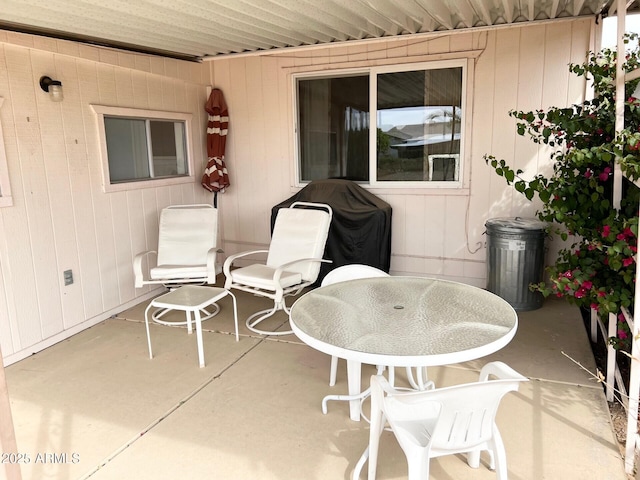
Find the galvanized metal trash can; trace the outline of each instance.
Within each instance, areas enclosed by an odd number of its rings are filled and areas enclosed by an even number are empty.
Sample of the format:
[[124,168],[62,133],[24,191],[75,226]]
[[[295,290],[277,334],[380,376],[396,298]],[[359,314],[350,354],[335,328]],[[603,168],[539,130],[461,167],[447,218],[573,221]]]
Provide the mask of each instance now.
[[530,283],[538,283],[543,280],[545,247],[545,230],[546,224],[533,218],[497,218],[488,220],[485,225],[487,237],[487,290],[503,298],[517,311],[534,310],[541,307],[544,299],[541,293],[531,291],[529,287]]

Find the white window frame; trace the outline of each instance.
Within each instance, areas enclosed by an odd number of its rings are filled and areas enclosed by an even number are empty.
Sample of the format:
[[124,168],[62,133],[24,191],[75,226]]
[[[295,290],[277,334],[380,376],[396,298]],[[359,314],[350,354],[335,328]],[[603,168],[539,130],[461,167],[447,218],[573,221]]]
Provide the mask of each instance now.
[[[13,205],[13,200],[10,183],[7,160],[3,133],[2,124],[0,121],[0,207],[8,207]],[[0,108],[1,108],[5,98],[0,97]]]
[[[187,113],[151,110],[109,106],[92,104],[91,107],[97,116],[103,179],[103,192],[114,192],[189,183],[193,183],[195,178],[192,139],[192,114]],[[171,177],[154,178],[146,180],[133,180],[124,182],[112,183],[110,178],[105,125],[104,120],[105,116],[109,117],[114,116],[132,119],[177,121],[185,123],[185,141],[187,157],[188,175],[182,175]]]
[[[472,69],[468,57],[445,60],[439,60],[423,62],[333,70],[317,72],[292,73],[292,82],[294,130],[294,162],[295,186],[302,187],[310,182],[301,180],[300,164],[298,87],[298,80],[329,77],[333,78],[352,75],[368,74],[370,82],[369,99],[370,110],[369,137],[369,180],[361,184],[380,190],[385,189],[449,189],[458,190],[466,188],[464,174],[467,169],[468,159],[466,154],[470,140],[467,136],[467,123],[471,117],[471,112],[467,110],[470,103],[469,96],[471,95],[468,78]],[[426,70],[462,67],[461,122],[460,147],[458,167],[459,171],[457,181],[378,181],[377,176],[377,117],[376,113],[377,99],[377,74],[392,73],[416,70]]]

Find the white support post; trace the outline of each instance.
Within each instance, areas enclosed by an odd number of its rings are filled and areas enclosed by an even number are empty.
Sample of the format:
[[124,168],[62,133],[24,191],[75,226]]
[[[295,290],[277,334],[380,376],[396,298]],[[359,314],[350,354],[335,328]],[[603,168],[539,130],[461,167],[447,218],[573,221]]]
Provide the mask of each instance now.
[[[11,412],[9,396],[6,381],[4,364],[0,350],[0,452],[4,454],[18,454],[17,446],[13,421]],[[0,478],[4,478],[8,480],[22,480],[20,465],[17,461],[4,463],[0,468]],[[1,473],[4,472],[4,477]]]
[[[638,445],[638,405],[640,393],[640,371],[638,367],[640,349],[638,344],[640,340],[639,336],[640,330],[638,324],[640,324],[638,310],[634,310],[634,319],[627,319],[631,325],[632,341],[631,360],[629,384],[627,419],[627,432],[625,450],[625,470],[627,474],[633,474],[635,467],[635,456]],[[616,4],[617,12],[617,50],[616,73],[616,112],[615,123],[616,135],[624,129],[625,78],[622,59],[626,57],[624,41],[625,25],[627,6],[626,0],[617,0]],[[619,208],[622,190],[622,174],[619,162],[616,161],[614,172],[614,194],[613,199],[615,208]],[[638,258],[636,254],[636,270],[635,283],[634,306],[640,309],[640,280],[637,265]]]
[[[616,72],[615,120],[615,125],[616,137],[624,128],[624,113],[625,91],[625,78],[623,66],[624,62],[619,60],[625,58],[625,49],[624,38],[625,28],[626,6],[625,0],[617,0],[617,51]],[[622,195],[622,180],[623,176],[620,164],[617,160],[614,164],[613,187],[613,202],[614,208],[619,209]]]
[[[607,343],[606,381],[605,389],[606,391],[606,397],[608,402],[614,402],[615,380],[616,358],[616,349],[611,345]],[[615,337],[617,333],[617,319],[615,314],[609,312],[607,338],[605,338],[605,342],[607,342],[608,338]]]
[[[631,322],[632,343],[629,387],[627,417],[627,422],[625,452],[625,470],[627,474],[632,474],[634,470],[635,454],[638,438],[638,410],[640,391],[640,369],[639,371],[640,339],[638,338],[640,331],[638,323],[635,318]],[[635,297],[634,304],[640,306],[640,280],[636,277]]]

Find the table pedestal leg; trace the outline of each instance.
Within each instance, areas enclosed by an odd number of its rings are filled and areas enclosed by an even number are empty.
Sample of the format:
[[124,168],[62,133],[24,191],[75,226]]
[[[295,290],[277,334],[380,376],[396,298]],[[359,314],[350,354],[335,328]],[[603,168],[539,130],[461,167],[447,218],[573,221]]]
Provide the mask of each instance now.
[[[361,362],[351,360],[347,360],[347,371],[349,395],[359,395],[361,392]],[[350,418],[354,421],[360,421],[361,411],[361,398],[357,398],[349,401],[350,411]]]

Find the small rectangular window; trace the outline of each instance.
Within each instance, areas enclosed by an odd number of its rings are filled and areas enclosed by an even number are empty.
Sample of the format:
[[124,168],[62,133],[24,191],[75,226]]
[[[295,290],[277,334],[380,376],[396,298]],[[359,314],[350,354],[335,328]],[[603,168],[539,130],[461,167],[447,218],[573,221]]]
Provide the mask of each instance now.
[[120,190],[135,187],[179,183],[192,180],[192,162],[190,157],[189,136],[191,115],[175,113],[128,109],[113,107],[93,106],[100,120],[100,132],[102,144],[105,191]]

